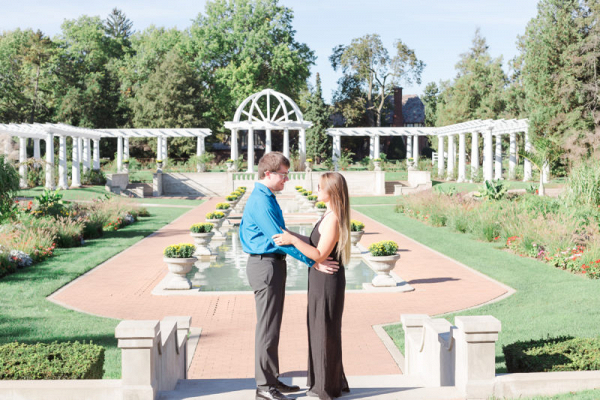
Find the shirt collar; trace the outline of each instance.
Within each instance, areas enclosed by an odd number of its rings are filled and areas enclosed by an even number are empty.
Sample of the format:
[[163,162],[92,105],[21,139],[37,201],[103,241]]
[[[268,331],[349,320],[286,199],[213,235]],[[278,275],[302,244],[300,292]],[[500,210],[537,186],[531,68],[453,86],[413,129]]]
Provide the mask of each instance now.
[[269,196],[275,197],[274,193],[265,185],[259,182],[256,182],[255,185],[255,189],[257,189],[265,194]]

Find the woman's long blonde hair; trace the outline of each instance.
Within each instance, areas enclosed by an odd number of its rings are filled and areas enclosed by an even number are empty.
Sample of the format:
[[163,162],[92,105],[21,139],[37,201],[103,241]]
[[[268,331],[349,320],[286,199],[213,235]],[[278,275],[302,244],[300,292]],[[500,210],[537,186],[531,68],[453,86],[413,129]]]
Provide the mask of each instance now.
[[350,213],[348,187],[345,178],[340,173],[334,172],[326,172],[321,177],[320,182],[321,190],[325,190],[329,194],[331,211],[337,216],[339,224],[339,237],[337,247],[337,257],[340,261],[342,265],[347,265],[350,258],[351,251],[350,232]]

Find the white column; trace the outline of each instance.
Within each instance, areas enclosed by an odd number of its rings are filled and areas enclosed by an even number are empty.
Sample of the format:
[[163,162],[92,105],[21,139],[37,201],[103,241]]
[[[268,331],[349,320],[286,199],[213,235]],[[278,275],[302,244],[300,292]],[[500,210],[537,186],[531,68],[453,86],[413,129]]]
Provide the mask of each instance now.
[[341,136],[339,135],[334,135],[333,137],[332,158],[335,165],[334,169],[337,171],[338,167],[338,163],[337,162],[338,160],[341,156]]
[[459,133],[459,145],[458,168],[458,177],[457,182],[464,182],[466,179],[466,140],[465,133]]
[[232,129],[231,133],[230,146],[230,158],[233,160],[237,160],[238,156],[237,137],[237,129]]
[[[379,158],[380,156],[380,137],[379,135],[375,135],[374,137],[374,141],[373,158]],[[340,150],[341,152],[341,148],[340,146]]]
[[198,136],[197,139],[197,154],[195,154],[199,157],[202,156],[205,152],[205,137],[203,136]]
[[407,135],[406,138],[406,158],[412,158],[413,156],[413,152],[412,148],[413,143],[413,139],[412,135]]
[[419,135],[414,135],[413,138],[413,147],[412,145],[413,152],[413,156],[415,168],[418,166],[419,152]]
[[46,140],[46,169],[45,167],[46,178],[45,187],[53,191],[54,187],[53,173],[54,167],[54,155],[53,138],[53,134],[48,134]]
[[509,151],[509,179],[513,180],[514,178],[515,180],[516,172],[516,156],[517,152],[516,133],[514,132],[509,135],[510,140]]
[[501,147],[502,141],[502,136],[503,135],[500,134],[496,135],[495,158],[495,174],[494,179],[498,180],[503,179],[502,176],[502,145]]
[[123,140],[123,159],[125,160],[129,160],[129,138],[127,137],[126,136]]
[[299,132],[299,150],[300,164],[304,169],[304,163],[306,159],[306,134],[305,129],[300,129]]
[[[528,159],[524,159],[524,176],[523,181],[530,181],[532,178],[532,167],[531,163]],[[531,151],[531,143],[529,139],[528,130],[525,130],[524,134],[525,136],[525,141],[524,148],[525,152],[527,152]]]
[[455,162],[454,151],[454,136],[452,135],[448,135],[448,152],[447,173],[447,180],[451,180],[453,178]]
[[98,171],[99,169],[100,171],[100,139],[93,139],[94,146],[93,155],[93,169]]
[[493,177],[493,145],[492,128],[489,128],[485,131],[484,136],[484,181],[492,181]]
[[440,135],[439,137],[438,135],[438,177],[442,177],[444,173],[444,152],[445,154],[444,147],[444,137]]
[[471,177],[470,181],[472,182],[476,181],[479,168],[479,132],[475,131],[472,134],[471,162]]
[[289,129],[285,128],[287,129],[284,129],[283,148],[283,155],[287,158],[289,159]]
[[21,188],[27,188],[27,167],[26,163],[27,159],[27,153],[26,149],[27,139],[20,136],[19,141],[19,171],[20,179],[19,184]]
[[162,137],[157,137],[156,154],[157,160],[163,160],[163,150]]
[[72,155],[72,178],[71,187],[76,188],[81,186],[80,174],[79,143],[79,138],[72,137],[73,148]]
[[163,165],[165,166],[167,165],[168,155],[168,139],[167,137],[163,137],[162,140],[162,153]]
[[[40,144],[40,139],[34,139],[34,159],[38,160],[41,159]],[[36,167],[39,166],[39,163],[35,163]]]
[[82,142],[83,146],[82,156],[83,168],[83,172],[84,174],[88,172],[90,168],[90,148],[89,150],[90,143],[90,139],[86,138],[84,138]]
[[122,172],[123,168],[122,162],[123,160],[123,137],[119,136],[117,138],[117,173],[118,173]]
[[375,158],[374,153],[375,146],[374,145],[375,136],[370,136],[369,139],[369,156],[372,160],[373,159]]
[[67,165],[67,161],[66,136],[62,135],[59,138],[59,180],[58,185],[60,189],[68,189]]
[[271,152],[272,150],[272,136],[271,129],[267,129],[265,135],[265,154]]
[[254,129],[252,128],[248,130],[247,143],[248,152],[247,150],[248,159],[247,161],[248,165],[247,172],[254,172]]

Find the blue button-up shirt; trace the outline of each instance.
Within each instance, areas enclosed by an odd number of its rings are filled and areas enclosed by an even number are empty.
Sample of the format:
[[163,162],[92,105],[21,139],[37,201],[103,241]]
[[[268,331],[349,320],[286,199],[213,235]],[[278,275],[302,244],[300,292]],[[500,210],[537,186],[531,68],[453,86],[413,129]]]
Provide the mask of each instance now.
[[282,211],[273,193],[263,184],[257,182],[246,204],[240,226],[239,233],[243,249],[246,253],[253,254],[265,254],[270,253],[287,254],[305,263],[310,266],[314,265],[314,261],[303,254],[293,246],[276,246],[271,236],[282,232],[281,228],[285,228],[285,223]]

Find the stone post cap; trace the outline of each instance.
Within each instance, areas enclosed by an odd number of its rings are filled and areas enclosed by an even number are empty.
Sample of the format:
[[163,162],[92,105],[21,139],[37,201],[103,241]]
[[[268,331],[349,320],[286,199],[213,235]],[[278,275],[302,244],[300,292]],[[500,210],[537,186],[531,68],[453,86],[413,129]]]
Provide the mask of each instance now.
[[422,327],[424,323],[425,320],[429,320],[430,318],[428,315],[424,314],[402,314],[401,317],[401,322],[403,326],[403,330],[404,329],[412,327]]
[[496,333],[501,331],[501,322],[493,316],[458,316],[454,318],[456,327],[465,333]]
[[159,333],[160,329],[158,320],[126,320],[119,323],[115,330],[115,337],[118,339],[147,339],[151,338],[154,339]]
[[164,323],[165,322],[169,322],[174,321],[177,325],[177,329],[180,330],[185,329],[189,330],[191,325],[191,321],[192,317],[190,316],[167,316],[163,318]]

